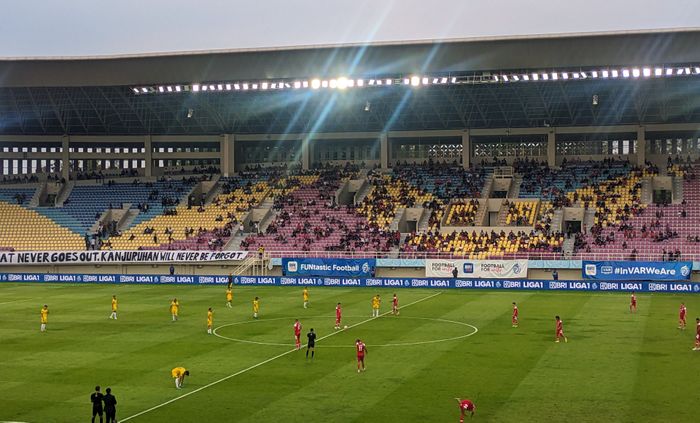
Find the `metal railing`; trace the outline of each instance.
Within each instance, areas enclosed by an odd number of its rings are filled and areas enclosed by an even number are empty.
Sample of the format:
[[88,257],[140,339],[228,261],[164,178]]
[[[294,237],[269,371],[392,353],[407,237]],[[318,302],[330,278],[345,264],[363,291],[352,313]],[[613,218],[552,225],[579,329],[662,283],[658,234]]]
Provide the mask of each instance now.
[[[266,251],[266,257],[273,258],[293,257],[298,258],[366,258],[389,259],[469,259],[476,260],[475,256],[471,257],[467,254],[460,254],[445,252],[402,252],[390,251],[386,252],[368,251],[305,251],[295,250],[291,251],[282,250],[278,251]],[[540,260],[588,260],[601,261],[608,260],[631,261],[631,253],[599,252],[567,254],[560,252],[522,252],[524,253],[491,254],[484,258],[488,260],[510,260],[517,259]],[[635,261],[662,261],[662,253],[641,253],[636,255]],[[675,261],[700,261],[700,254],[682,254],[680,259]]]

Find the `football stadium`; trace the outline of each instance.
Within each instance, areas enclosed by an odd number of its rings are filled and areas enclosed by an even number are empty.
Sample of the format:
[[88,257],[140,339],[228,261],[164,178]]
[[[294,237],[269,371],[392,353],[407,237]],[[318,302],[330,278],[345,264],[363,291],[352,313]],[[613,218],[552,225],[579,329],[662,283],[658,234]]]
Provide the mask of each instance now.
[[[240,11],[228,26],[229,5],[180,27],[178,18],[153,23],[145,12],[127,25],[121,15],[95,11],[91,34],[71,25],[68,11],[54,13],[52,26],[23,27],[29,6],[1,33],[10,45],[0,50],[0,422],[200,422],[219,421],[258,422],[695,422],[700,382],[700,29],[681,24],[700,16],[692,1],[672,25],[661,11],[647,20],[596,26],[574,7],[546,18],[486,8],[429,11],[359,2],[357,10],[309,12],[269,1],[270,15]],[[229,31],[230,38],[196,45],[207,28]],[[105,42],[110,18],[119,21],[118,45]],[[500,15],[511,28],[480,32],[473,28],[497,26]],[[528,30],[509,19],[533,23]],[[276,27],[297,20],[293,29]]]

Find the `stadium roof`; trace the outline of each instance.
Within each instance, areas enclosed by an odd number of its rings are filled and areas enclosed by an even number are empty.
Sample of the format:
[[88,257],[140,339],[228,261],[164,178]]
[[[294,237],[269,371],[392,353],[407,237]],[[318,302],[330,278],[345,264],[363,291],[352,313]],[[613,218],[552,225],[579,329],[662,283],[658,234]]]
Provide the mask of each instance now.
[[[618,34],[515,39],[314,48],[64,60],[0,60],[0,134],[72,134],[79,135],[126,134],[158,134],[285,133],[527,127],[700,122],[700,31],[682,31],[644,34]],[[311,81],[340,81],[340,77],[363,81],[352,89],[310,88]],[[263,89],[263,82],[280,84],[281,89]],[[234,84],[250,83],[250,90],[234,90]],[[191,90],[200,85],[213,87],[207,92]],[[369,81],[384,82],[380,87]]]

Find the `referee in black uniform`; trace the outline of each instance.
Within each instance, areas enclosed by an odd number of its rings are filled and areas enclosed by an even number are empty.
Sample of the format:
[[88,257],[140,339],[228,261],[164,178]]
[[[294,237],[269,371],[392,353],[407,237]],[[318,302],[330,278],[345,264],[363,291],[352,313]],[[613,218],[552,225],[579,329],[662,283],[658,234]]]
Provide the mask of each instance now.
[[309,356],[309,351],[311,351],[311,357],[313,360],[315,352],[315,347],[316,333],[315,333],[313,328],[312,327],[307,335],[308,341],[306,355],[307,360]]
[[99,414],[99,419],[100,423],[103,423],[103,407],[102,403],[103,399],[103,395],[100,391],[100,386],[95,386],[95,392],[91,394],[90,398],[92,405],[92,423],[96,422],[95,421],[95,416]]
[[106,389],[106,393],[103,398],[104,404],[104,409],[106,416],[106,423],[116,423],[116,406],[117,402],[115,397],[111,394],[111,390],[109,387]]

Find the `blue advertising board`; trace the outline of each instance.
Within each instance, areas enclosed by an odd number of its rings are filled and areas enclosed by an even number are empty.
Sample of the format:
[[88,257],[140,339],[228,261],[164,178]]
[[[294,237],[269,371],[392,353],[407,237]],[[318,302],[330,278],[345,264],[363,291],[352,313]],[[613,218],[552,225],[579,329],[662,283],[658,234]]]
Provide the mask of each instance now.
[[287,276],[329,276],[352,277],[373,277],[376,264],[376,259],[342,259],[320,258],[282,258],[283,273]]
[[587,279],[608,280],[615,280],[619,281],[623,280],[670,281],[689,280],[692,269],[692,262],[646,262],[642,261],[638,262],[632,261],[582,261],[582,276]]
[[[342,277],[256,276],[237,276],[233,278],[234,285],[263,286],[312,286],[390,288],[478,289],[563,291],[618,292],[638,291],[643,292],[700,293],[700,283],[664,281],[655,282],[643,281],[563,281],[539,280],[427,278],[364,278]],[[0,273],[0,282],[67,283],[158,284],[226,285],[230,279],[225,275],[133,275],[111,274],[54,274],[32,273]]]

